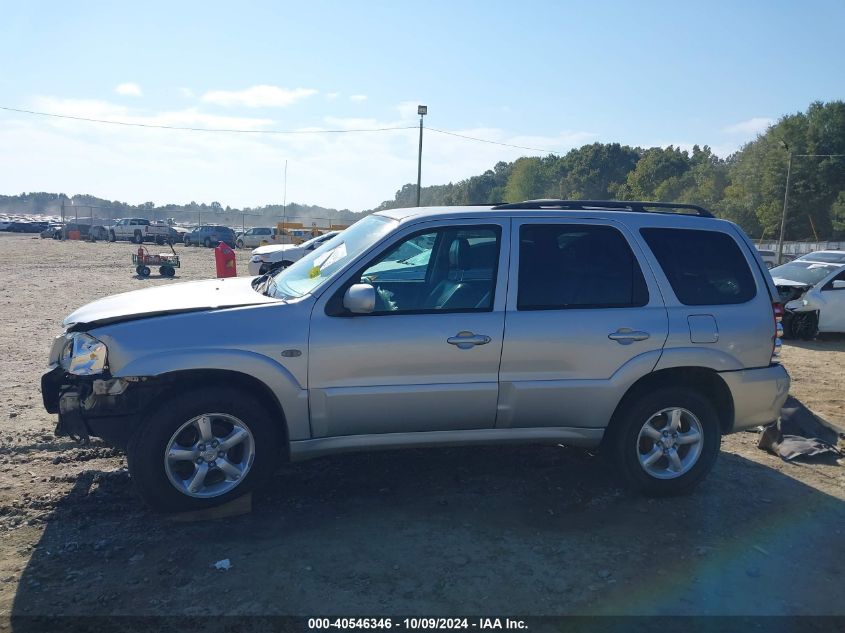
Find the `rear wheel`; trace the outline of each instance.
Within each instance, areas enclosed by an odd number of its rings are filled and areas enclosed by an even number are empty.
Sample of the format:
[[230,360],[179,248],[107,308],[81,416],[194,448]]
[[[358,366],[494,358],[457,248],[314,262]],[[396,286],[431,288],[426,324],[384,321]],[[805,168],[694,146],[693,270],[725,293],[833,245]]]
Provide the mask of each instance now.
[[116,236],[114,231],[113,230],[109,232],[109,241],[112,242],[116,242]]
[[151,273],[151,269],[147,266],[141,266],[140,269],[139,274],[143,277],[149,277]]
[[171,266],[167,265],[160,267],[160,271],[161,276],[170,278],[175,276],[175,269]]
[[611,448],[614,460],[625,484],[637,491],[656,496],[683,492],[697,485],[709,472],[716,460],[720,448],[721,432],[717,412],[711,403],[697,391],[682,387],[672,388],[667,387],[646,394],[631,404],[611,430]]
[[143,422],[129,444],[127,453],[130,473],[141,495],[147,503],[159,510],[170,511],[198,509],[222,504],[247,492],[270,473],[277,463],[278,449],[276,434],[271,415],[249,394],[232,388],[207,387],[167,400]]
[[137,244],[142,244],[143,242],[143,238],[142,234],[138,231],[137,230],[134,234],[133,238],[133,242]]
[[205,238],[204,242],[204,246],[207,248],[211,247],[211,242],[210,238]]
[[238,240],[236,244],[237,248],[241,248],[240,249],[244,248],[244,244],[243,240]]

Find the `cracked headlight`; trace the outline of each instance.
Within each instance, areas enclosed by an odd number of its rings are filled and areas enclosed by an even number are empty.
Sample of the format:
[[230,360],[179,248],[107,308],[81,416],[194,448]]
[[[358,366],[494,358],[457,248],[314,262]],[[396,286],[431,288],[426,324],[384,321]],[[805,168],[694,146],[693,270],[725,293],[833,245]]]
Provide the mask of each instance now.
[[105,344],[87,333],[78,332],[68,335],[67,340],[59,359],[60,364],[67,372],[75,375],[86,376],[97,375],[103,373],[107,358],[107,349]]

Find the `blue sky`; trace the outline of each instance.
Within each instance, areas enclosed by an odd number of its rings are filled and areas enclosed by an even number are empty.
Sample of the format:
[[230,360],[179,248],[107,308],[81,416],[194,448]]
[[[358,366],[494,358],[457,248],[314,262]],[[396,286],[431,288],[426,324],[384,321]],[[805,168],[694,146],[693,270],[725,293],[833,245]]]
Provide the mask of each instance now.
[[[638,146],[710,144],[721,156],[735,150],[783,114],[805,109],[812,100],[843,99],[845,8],[844,2],[370,2],[64,2],[0,3],[0,105],[102,119],[194,127],[231,127],[254,130],[346,129],[416,125],[416,103],[429,105],[426,125],[497,141],[562,152],[585,143],[616,141]],[[377,205],[405,183],[416,181],[416,131],[329,135],[235,135],[125,128],[42,118],[0,111],[0,194],[34,190],[82,192],[133,202],[219,201],[226,206],[258,205],[282,201],[284,160],[289,160],[288,201],[361,209]],[[463,179],[502,161],[535,153],[426,132],[423,168],[424,185]]]

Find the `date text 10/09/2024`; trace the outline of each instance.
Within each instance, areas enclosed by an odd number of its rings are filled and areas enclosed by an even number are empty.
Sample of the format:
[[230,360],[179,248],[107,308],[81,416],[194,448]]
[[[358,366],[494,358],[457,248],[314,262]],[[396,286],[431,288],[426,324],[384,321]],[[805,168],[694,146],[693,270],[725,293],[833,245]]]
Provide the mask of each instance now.
[[438,618],[413,617],[409,618],[308,618],[308,629],[312,630],[349,629],[395,629],[422,630],[441,630],[445,629],[466,630],[527,630],[528,626],[523,620],[507,618]]

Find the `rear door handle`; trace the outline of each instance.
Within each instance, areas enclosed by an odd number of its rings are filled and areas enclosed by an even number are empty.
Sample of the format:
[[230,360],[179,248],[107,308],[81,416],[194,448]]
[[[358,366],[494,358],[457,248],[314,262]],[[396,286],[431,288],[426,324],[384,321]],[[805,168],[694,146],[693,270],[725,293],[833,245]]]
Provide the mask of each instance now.
[[469,349],[475,346],[487,344],[491,341],[490,337],[485,335],[475,334],[469,331],[461,331],[456,335],[447,339],[448,344],[455,345],[460,349]]
[[627,345],[637,341],[641,341],[650,338],[650,334],[643,331],[636,331],[629,328],[621,328],[614,332],[609,334],[608,338],[617,342],[623,345]]

